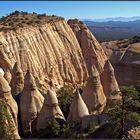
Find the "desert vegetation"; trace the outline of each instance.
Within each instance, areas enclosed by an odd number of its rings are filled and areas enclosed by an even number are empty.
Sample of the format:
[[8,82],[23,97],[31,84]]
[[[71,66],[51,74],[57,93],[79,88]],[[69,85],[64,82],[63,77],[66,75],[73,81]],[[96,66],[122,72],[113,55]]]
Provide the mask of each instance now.
[[9,112],[9,110],[7,104],[6,105],[7,100],[5,99],[0,99],[0,138],[3,138],[4,137],[8,139],[13,138],[13,132],[15,131],[15,127],[13,123],[12,116]]
[[1,19],[0,17],[0,31],[4,31],[15,30],[18,28],[21,28],[29,26],[37,26],[47,23],[52,23],[56,21],[63,20],[64,20],[64,18],[56,16],[55,15],[49,16],[45,14],[40,14],[34,13],[36,12],[31,13],[20,11],[16,11],[14,12],[13,12],[4,17],[4,15]]
[[[121,87],[121,94],[122,98],[121,102],[114,104],[107,105],[104,112],[109,118],[108,122],[105,123],[100,126],[95,132],[90,135],[90,137],[97,138],[135,138],[131,136],[130,137],[129,131],[134,127],[138,127],[140,124],[140,104],[139,99],[140,101],[140,95],[139,86],[135,87]],[[99,134],[100,132],[100,136]]]
[[131,39],[131,43],[135,43],[140,42],[140,36],[135,36]]

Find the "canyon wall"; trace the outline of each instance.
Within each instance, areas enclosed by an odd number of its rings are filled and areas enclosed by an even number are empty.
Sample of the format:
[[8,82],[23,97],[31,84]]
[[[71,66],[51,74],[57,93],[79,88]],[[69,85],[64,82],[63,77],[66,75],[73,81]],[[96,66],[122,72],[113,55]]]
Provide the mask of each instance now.
[[[85,62],[83,58],[82,52],[80,48],[79,44],[72,30],[66,22],[66,21],[62,20],[61,21],[53,22],[52,24],[48,23],[45,24],[40,27],[31,27],[18,29],[16,32],[12,31],[6,32],[8,33],[0,32],[0,42],[4,45],[2,45],[4,52],[3,57],[1,57],[0,66],[1,67],[5,70],[10,69],[14,64],[17,61],[24,73],[29,69],[35,77],[37,76],[41,79],[42,79],[46,78],[47,80],[51,79],[56,85],[63,85],[65,82],[70,83],[75,83],[82,84],[82,82],[86,80],[88,76],[88,74]],[[8,65],[10,62],[11,66]]]
[[[91,68],[94,64],[99,73],[104,90],[106,86],[110,86],[105,83],[106,78],[102,83],[103,80],[101,75],[104,71],[104,66],[108,59],[102,47],[90,31],[85,24],[80,21],[73,20],[69,20],[68,23],[64,19],[58,20],[51,22],[47,22],[38,26],[27,26],[22,28],[18,28],[16,31],[11,30],[7,32],[0,32],[0,40],[1,44],[0,55],[1,60],[0,62],[0,66],[4,71],[8,73],[7,80],[8,78],[10,83],[10,74],[9,74],[13,67],[16,61],[22,70],[24,75],[28,69],[32,73],[35,78],[37,77],[41,80],[45,81],[45,83],[49,85],[48,83],[52,82],[55,87],[58,88],[66,84],[73,84],[71,85],[79,84],[81,85],[85,83],[92,72]],[[109,73],[105,73],[105,75],[109,75]],[[119,88],[115,87],[115,90]],[[113,75],[114,79],[116,77]]]
[[107,42],[103,42],[102,44],[104,51],[105,49],[106,55],[111,62],[114,68],[116,77],[119,84],[120,85],[127,85],[127,86],[139,84],[140,80],[140,43],[131,43],[132,41],[130,43],[130,39],[123,39],[125,40],[120,40]]
[[[19,109],[18,113],[19,126],[21,134],[29,129],[30,133],[34,132],[42,127],[46,127],[46,122],[48,118],[61,118],[64,122],[65,119],[59,107],[57,97],[54,91],[65,85],[72,85],[76,91],[79,85],[80,85],[83,91],[81,96],[79,92],[70,108],[73,106],[79,110],[72,112],[70,110],[69,119],[66,121],[82,121],[83,116],[91,114],[101,114],[108,100],[112,99],[111,93],[115,91],[119,91],[118,83],[115,77],[114,70],[105,53],[102,47],[84,23],[77,20],[70,20],[67,22],[63,19],[52,21],[53,17],[48,17],[44,16],[50,19],[49,21],[42,24],[30,26],[28,24],[24,27],[20,27],[15,30],[1,31],[0,34],[0,76],[6,81],[10,88],[9,92],[12,93],[11,98],[16,100]],[[0,86],[4,85],[4,81],[0,81]],[[35,13],[30,15],[38,17]],[[15,20],[15,15],[11,15]],[[42,116],[46,112],[46,117]],[[2,99],[3,94],[0,91]],[[83,106],[86,112],[83,112]],[[74,117],[78,116],[78,120]],[[31,16],[26,14],[27,17]],[[21,18],[21,12],[19,16]]]

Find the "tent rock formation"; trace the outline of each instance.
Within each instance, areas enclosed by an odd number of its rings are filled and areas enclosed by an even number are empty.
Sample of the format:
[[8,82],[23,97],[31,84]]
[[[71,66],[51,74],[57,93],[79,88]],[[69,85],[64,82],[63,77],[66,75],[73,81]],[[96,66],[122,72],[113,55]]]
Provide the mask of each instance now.
[[82,97],[85,103],[86,104],[90,114],[94,114],[98,112],[99,112],[99,113],[103,111],[103,110],[106,105],[106,98],[104,94],[102,85],[101,84],[100,77],[99,73],[94,65],[92,67],[92,71],[87,81],[86,87],[83,90]]
[[102,85],[104,85],[103,87],[105,95],[106,95],[107,99],[112,99],[116,96],[113,97],[113,92],[118,92],[120,91],[119,88],[118,84],[115,77],[114,70],[114,69],[108,59],[105,64],[103,73],[101,75],[102,78],[101,79]]
[[59,119],[65,121],[64,115],[63,114],[59,106],[57,97],[55,91],[53,89],[49,89],[45,97],[45,100],[43,106],[37,119],[37,130],[45,128],[47,124],[48,119],[54,118]]
[[23,73],[21,69],[17,63],[18,62],[16,62],[12,70],[12,79],[10,84],[12,89],[12,94],[15,98],[15,96],[20,94],[23,90],[24,86],[24,77]]
[[[25,76],[24,83],[24,88],[22,94],[21,92],[20,101],[20,107],[21,117],[22,127],[24,131],[29,130],[31,134],[34,129],[35,131],[35,128],[36,126],[33,127],[33,124],[34,125],[39,113],[40,113],[40,111],[42,107],[44,102],[44,98],[40,92],[38,90],[36,86],[35,80],[31,73],[28,70]],[[33,128],[33,130],[31,129]]]
[[68,123],[80,123],[81,122],[83,117],[89,115],[89,113],[88,109],[81,96],[79,92],[80,91],[77,91],[75,96],[70,106],[70,111],[67,119]]

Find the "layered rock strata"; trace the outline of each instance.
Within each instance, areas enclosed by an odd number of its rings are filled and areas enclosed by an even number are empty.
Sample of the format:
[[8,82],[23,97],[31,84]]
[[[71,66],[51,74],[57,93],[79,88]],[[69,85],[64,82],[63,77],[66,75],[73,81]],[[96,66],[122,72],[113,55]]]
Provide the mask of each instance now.
[[80,21],[74,20],[69,20],[68,23],[72,29],[76,36],[81,48],[83,55],[84,59],[86,63],[87,68],[89,73],[91,72],[91,66],[94,64],[99,72],[100,74],[103,70],[103,69],[105,62],[107,59],[107,58],[102,47],[91,32],[90,31],[87,26]]
[[[20,65],[23,72],[25,74],[28,68],[36,78],[37,77],[42,81],[48,84],[50,80],[52,81],[55,89],[67,84],[72,85],[79,84],[83,84],[87,79],[91,71],[91,67],[94,63],[100,75],[103,72],[105,63],[107,59],[104,51],[101,46],[95,38],[94,36],[89,30],[86,25],[79,21],[69,20],[68,25],[64,19],[55,20],[51,17],[53,21],[44,23],[39,26],[27,26],[22,28],[18,28],[14,31],[12,30],[5,32],[0,32],[1,52],[0,58],[1,57],[3,62],[0,62],[0,67],[2,67],[4,71],[8,69],[12,69],[16,61]],[[104,87],[107,86],[103,84],[102,86]]]
[[[63,85],[65,82],[70,83],[80,83],[80,84],[87,79],[88,75],[87,69],[83,57],[79,44],[72,30],[68,24],[63,20],[59,21],[58,21],[51,23],[47,23],[38,27],[26,27],[17,29],[16,32],[11,30],[11,31],[4,33],[5,32],[0,32],[0,40],[2,43],[2,50],[3,50],[0,54],[0,59],[2,56],[2,61],[0,62],[0,66],[4,69],[13,67],[13,66],[16,60],[21,67],[21,68],[24,73],[29,69],[35,77],[37,76],[41,78],[41,77],[53,80],[53,82],[57,85],[55,86]],[[7,48],[11,54],[9,57],[9,53],[6,53]]]

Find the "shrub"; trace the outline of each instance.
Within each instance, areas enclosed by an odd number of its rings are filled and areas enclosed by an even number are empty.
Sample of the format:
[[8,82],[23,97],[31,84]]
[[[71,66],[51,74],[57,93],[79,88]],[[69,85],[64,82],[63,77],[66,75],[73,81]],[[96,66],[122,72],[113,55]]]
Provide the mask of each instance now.
[[124,137],[125,133],[125,131],[127,131],[126,129],[124,132],[124,126],[127,126],[130,120],[133,123],[128,125],[132,125],[129,127],[131,127],[136,123],[140,124],[140,117],[139,113],[140,107],[139,97],[140,93],[139,92],[136,88],[132,87],[121,87],[122,100],[120,104],[118,104],[114,107],[112,106],[107,108],[106,112],[105,112],[110,118],[109,123],[114,124],[119,126],[119,130],[120,132],[119,137]]
[[43,17],[46,16],[45,12],[44,14],[41,14],[39,15]]
[[138,91],[134,88],[130,87],[124,87],[126,86],[122,87],[121,86],[121,91],[122,95],[124,98],[124,100],[128,100],[130,98],[134,100],[139,99],[139,95]]
[[121,134],[120,129],[121,125],[120,127],[120,124],[116,123],[118,124],[113,124],[108,122],[102,125],[92,133],[90,134],[89,134],[88,138],[103,138],[101,139],[108,138],[123,138],[119,135]]
[[46,132],[48,129],[48,134],[56,136],[58,135],[60,130],[60,126],[58,122],[54,119],[49,119],[47,123]]
[[73,131],[71,127],[67,124],[63,124],[62,131],[61,129],[62,135],[62,137],[65,138],[70,138],[73,133]]
[[69,109],[71,103],[74,96],[74,94],[71,88],[67,86],[66,86],[64,87],[63,87],[57,91],[58,101],[59,101],[59,105],[61,109],[64,114],[65,117],[67,118],[68,117]]
[[53,118],[54,119],[49,119],[47,122],[47,127],[44,129],[40,129],[40,131],[38,133],[38,137],[45,138],[54,138],[59,136],[60,128],[60,126],[58,122]]
[[39,24],[41,22],[38,20],[36,20],[35,23]]
[[122,107],[116,106],[113,108],[109,108],[107,112],[106,112],[110,118],[110,120],[114,122],[115,121],[120,121],[123,117],[123,110],[120,108]]
[[33,14],[38,14],[35,12],[33,12]]
[[20,12],[16,10],[15,12],[11,13],[12,14],[19,14]]
[[94,122],[90,122],[84,130],[85,133],[93,133],[95,130],[96,124]]
[[[13,133],[15,130],[15,126],[14,128],[12,117],[8,112],[7,104],[5,99],[3,100],[4,99],[0,100],[0,138],[6,138],[10,139],[13,138]],[[8,122],[8,127],[7,124],[5,122]]]
[[140,42],[140,36],[135,36],[131,39],[131,43],[135,43]]
[[140,108],[140,102],[137,100],[130,100],[125,104],[125,108],[128,108],[130,111],[130,109],[134,111],[136,107],[137,108]]
[[73,20],[76,22],[80,21],[76,18]]
[[136,121],[134,122],[140,123],[140,115],[139,114],[135,112],[129,112],[131,111],[127,112],[126,118],[131,121]]
[[79,21],[79,24],[84,24],[83,21]]
[[135,89],[137,90],[138,93],[139,91],[139,99],[140,97],[140,81],[138,81],[136,87],[135,85]]
[[0,21],[4,21],[5,19],[5,17],[3,15],[0,19]]

